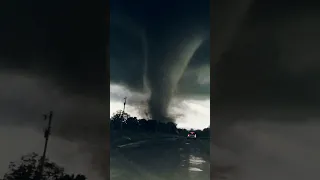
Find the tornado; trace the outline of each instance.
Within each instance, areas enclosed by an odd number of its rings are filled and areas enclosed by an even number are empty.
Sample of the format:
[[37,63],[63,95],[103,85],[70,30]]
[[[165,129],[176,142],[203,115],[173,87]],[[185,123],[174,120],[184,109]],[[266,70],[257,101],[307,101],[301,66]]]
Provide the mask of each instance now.
[[[185,71],[191,59],[204,40],[203,36],[199,35],[193,35],[189,36],[177,38],[173,41],[163,44],[166,46],[165,50],[161,52],[157,51],[149,52],[153,55],[149,57],[149,61],[153,61],[158,63],[148,63],[146,71],[145,69],[146,75],[148,88],[150,91],[150,95],[148,103],[150,113],[153,119],[160,121],[169,122],[173,122],[174,118],[170,116],[169,112],[169,108],[170,104],[175,92],[176,92],[178,83]],[[153,48],[149,48],[152,50]]]
[[[148,116],[155,120],[165,122],[174,122],[174,115],[172,115],[170,110],[172,99],[175,95],[194,96],[199,93],[200,85],[198,89],[194,88],[196,81],[196,72],[191,76],[186,78],[187,71],[208,63],[203,57],[195,58],[197,53],[201,51],[202,47],[208,39],[208,28],[204,25],[199,25],[193,20],[186,20],[186,22],[178,25],[171,22],[164,22],[169,25],[160,24],[161,19],[152,20],[152,23],[137,20],[129,17],[126,13],[112,12],[110,36],[110,61],[110,75],[111,83],[123,85],[131,91],[145,94],[147,98],[145,106],[143,108],[143,112],[148,111]],[[135,100],[131,100],[128,103],[138,108]],[[186,79],[190,80],[188,84],[184,83]],[[186,90],[189,86],[191,90]],[[142,110],[138,109],[139,113]]]

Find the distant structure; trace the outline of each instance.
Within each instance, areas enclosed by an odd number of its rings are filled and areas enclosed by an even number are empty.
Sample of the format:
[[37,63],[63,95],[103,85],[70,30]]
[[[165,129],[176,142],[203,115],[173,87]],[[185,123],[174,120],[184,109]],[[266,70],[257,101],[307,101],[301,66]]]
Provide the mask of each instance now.
[[45,160],[46,154],[48,143],[49,138],[51,131],[51,127],[53,112],[51,111],[50,110],[49,114],[44,114],[44,120],[48,120],[48,125],[44,132],[45,142],[43,154],[40,161],[39,168],[39,174],[38,176],[39,180],[43,179],[42,178],[43,171]]
[[124,100],[124,105],[123,110],[121,116],[121,120],[122,118],[121,123],[121,131],[123,128],[124,116],[126,103],[127,99],[127,97],[125,97]]
[[125,97],[124,100],[124,107],[122,113],[122,118],[125,112],[125,109],[127,97]]

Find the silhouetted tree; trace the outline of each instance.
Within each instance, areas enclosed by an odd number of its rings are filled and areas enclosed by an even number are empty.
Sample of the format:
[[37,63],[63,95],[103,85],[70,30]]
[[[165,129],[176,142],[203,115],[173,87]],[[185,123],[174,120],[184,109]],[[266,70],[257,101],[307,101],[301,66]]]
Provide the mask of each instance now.
[[139,129],[139,123],[137,118],[135,117],[129,117],[125,122],[125,128],[129,130],[136,131]]
[[147,131],[148,129],[148,121],[145,119],[140,119],[139,122],[139,126],[141,131]]
[[[21,157],[20,161],[18,162],[11,162],[9,165],[9,170],[4,176],[2,180],[38,180],[39,171],[39,164],[41,157],[39,156],[35,153],[31,153]],[[43,175],[41,180],[86,180],[86,177],[83,175],[69,175],[65,173],[64,172],[64,168],[61,167],[57,165],[57,164],[46,159],[45,162],[43,171]]]
[[[177,124],[173,122],[164,122],[158,121],[151,119],[148,120],[144,119],[138,119],[135,117],[131,117],[128,113],[124,113],[122,117],[122,110],[118,110],[110,119],[110,126],[111,130],[119,130],[121,126],[121,121],[123,124],[122,123],[123,129],[125,129],[134,132],[145,132],[150,133],[157,132],[162,133],[179,134],[186,137],[189,132],[188,130],[184,129],[179,129],[177,128]],[[191,129],[190,131],[195,131],[199,137],[209,137],[210,135],[210,127],[209,127],[202,130],[195,130]]]
[[202,132],[204,137],[210,137],[210,127],[203,129]]
[[83,175],[77,175],[71,174],[73,175],[65,175],[62,177],[57,180],[86,180],[86,177]]
[[168,128],[168,132],[173,134],[177,134],[177,124],[172,122],[167,122],[166,125]]
[[147,123],[147,128],[148,132],[156,132],[157,130],[157,126],[158,122],[155,120],[148,120]]
[[124,112],[124,114],[122,110],[118,110],[117,112],[113,114],[114,115],[110,118],[111,122],[110,123],[111,129],[120,129],[121,125],[121,121],[123,123],[125,123],[125,122],[130,116],[129,114]]
[[158,132],[161,132],[168,133],[168,129],[167,124],[162,122],[158,122],[157,129],[158,127]]
[[188,130],[184,129],[178,129],[178,134],[182,136],[187,136],[189,132]]

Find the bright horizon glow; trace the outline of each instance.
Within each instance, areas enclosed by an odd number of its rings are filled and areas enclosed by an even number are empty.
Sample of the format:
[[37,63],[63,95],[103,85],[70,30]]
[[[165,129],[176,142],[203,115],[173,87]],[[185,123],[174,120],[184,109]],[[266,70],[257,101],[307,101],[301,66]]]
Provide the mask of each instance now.
[[[209,127],[210,123],[210,100],[190,100],[188,99],[180,101],[180,107],[172,105],[171,109],[171,113],[184,115],[177,117],[176,121],[177,127],[181,128],[190,129],[203,129]],[[126,97],[128,102],[126,106],[126,112],[132,116],[140,118],[139,111],[129,102],[141,102],[146,100],[146,96],[141,94],[131,92],[124,87],[123,86],[111,84],[110,87],[110,117],[116,112],[123,109],[123,98]],[[175,98],[173,101],[177,101]]]

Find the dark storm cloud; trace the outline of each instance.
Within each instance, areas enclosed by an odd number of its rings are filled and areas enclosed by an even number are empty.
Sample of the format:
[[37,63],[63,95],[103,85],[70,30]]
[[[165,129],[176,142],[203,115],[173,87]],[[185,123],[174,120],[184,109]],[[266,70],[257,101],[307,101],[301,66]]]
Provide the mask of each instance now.
[[316,79],[320,78],[319,60],[320,55],[315,48],[320,43],[317,39],[320,29],[319,23],[315,23],[320,19],[319,13],[306,3],[294,3],[284,2],[285,6],[280,3],[271,1],[265,5],[260,1],[254,1],[247,11],[244,15],[245,18],[232,39],[229,48],[221,52],[220,61],[214,65],[213,70],[216,88],[215,100],[216,104],[230,102],[236,103],[239,105],[260,105],[264,106],[268,105],[289,106],[310,106],[319,105],[319,83]]
[[210,1],[202,1],[195,3],[192,1],[140,1],[141,3],[125,1],[111,1],[111,28],[110,33],[111,81],[115,83],[122,84],[135,91],[144,92],[147,88],[150,92],[149,108],[155,119],[167,119],[167,109],[173,96],[177,94],[191,98],[198,98],[198,96],[208,97],[210,89],[208,84],[201,86],[197,79],[200,72],[195,70],[205,65],[209,65],[209,5]]
[[[318,3],[307,1],[269,1],[255,0],[243,6],[231,0],[222,3],[220,11],[213,11],[213,30],[217,33],[211,34],[213,43],[211,52],[215,52],[212,67],[212,81],[213,86],[211,104],[212,109],[211,113],[212,143],[211,149],[212,159],[212,173],[220,169],[229,169],[225,173],[232,179],[242,180],[269,179],[281,179],[320,178],[315,169],[319,161],[315,153],[319,150],[319,143],[316,139],[319,135],[319,80],[319,55],[318,50],[320,29],[319,24],[320,16]],[[308,157],[299,158],[299,154],[304,154],[308,152]]]
[[[224,27],[216,27],[216,30],[226,29],[223,31],[218,31],[213,37],[221,35],[227,38],[217,40],[221,41],[225,40],[227,45],[219,51],[212,49],[212,52],[216,51],[219,61],[212,66],[213,86],[211,104],[213,106],[211,126],[216,134],[212,137],[216,143],[221,142],[234,143],[237,135],[233,130],[226,130],[245,122],[255,123],[265,120],[267,124],[272,122],[289,124],[294,122],[307,123],[309,119],[319,117],[319,89],[320,85],[318,80],[320,76],[319,61],[320,55],[316,49],[319,45],[318,37],[320,32],[320,27],[318,22],[320,18],[318,11],[314,11],[316,6],[308,2],[281,2],[269,1],[266,5],[261,1],[254,1],[247,4],[246,11],[234,11],[237,12],[242,12],[243,21],[235,21],[241,15],[234,15],[224,16],[218,12],[214,15],[225,19],[232,18],[228,22],[238,23]],[[223,134],[235,138],[227,140],[222,138]],[[236,31],[229,30],[228,28],[237,26]],[[227,11],[233,7],[224,6]],[[278,125],[281,130],[282,126],[278,124],[274,124],[275,128]],[[213,40],[214,44],[220,43]],[[245,128],[249,126],[244,125]]]
[[95,93],[106,97],[107,86],[107,73],[106,69],[107,65],[106,56],[107,32],[106,15],[101,4],[96,4],[92,3],[88,4],[84,1],[77,1],[77,3],[66,3],[62,1],[46,2],[34,0],[26,2],[22,1],[15,2],[9,1],[5,1],[1,7],[1,24],[0,43],[1,69],[26,71],[50,78],[65,87],[67,91],[76,91],[80,93]]
[[106,167],[108,161],[107,152],[108,107],[109,85],[107,63],[107,52],[108,34],[106,4],[83,1],[35,1],[2,1],[0,9],[1,14],[0,33],[0,94],[1,117],[0,125],[23,126],[36,129],[41,133],[43,127],[42,114],[54,110],[53,136],[76,142],[84,142],[86,151],[88,151],[93,155],[94,169],[99,170],[102,175],[108,178]]

